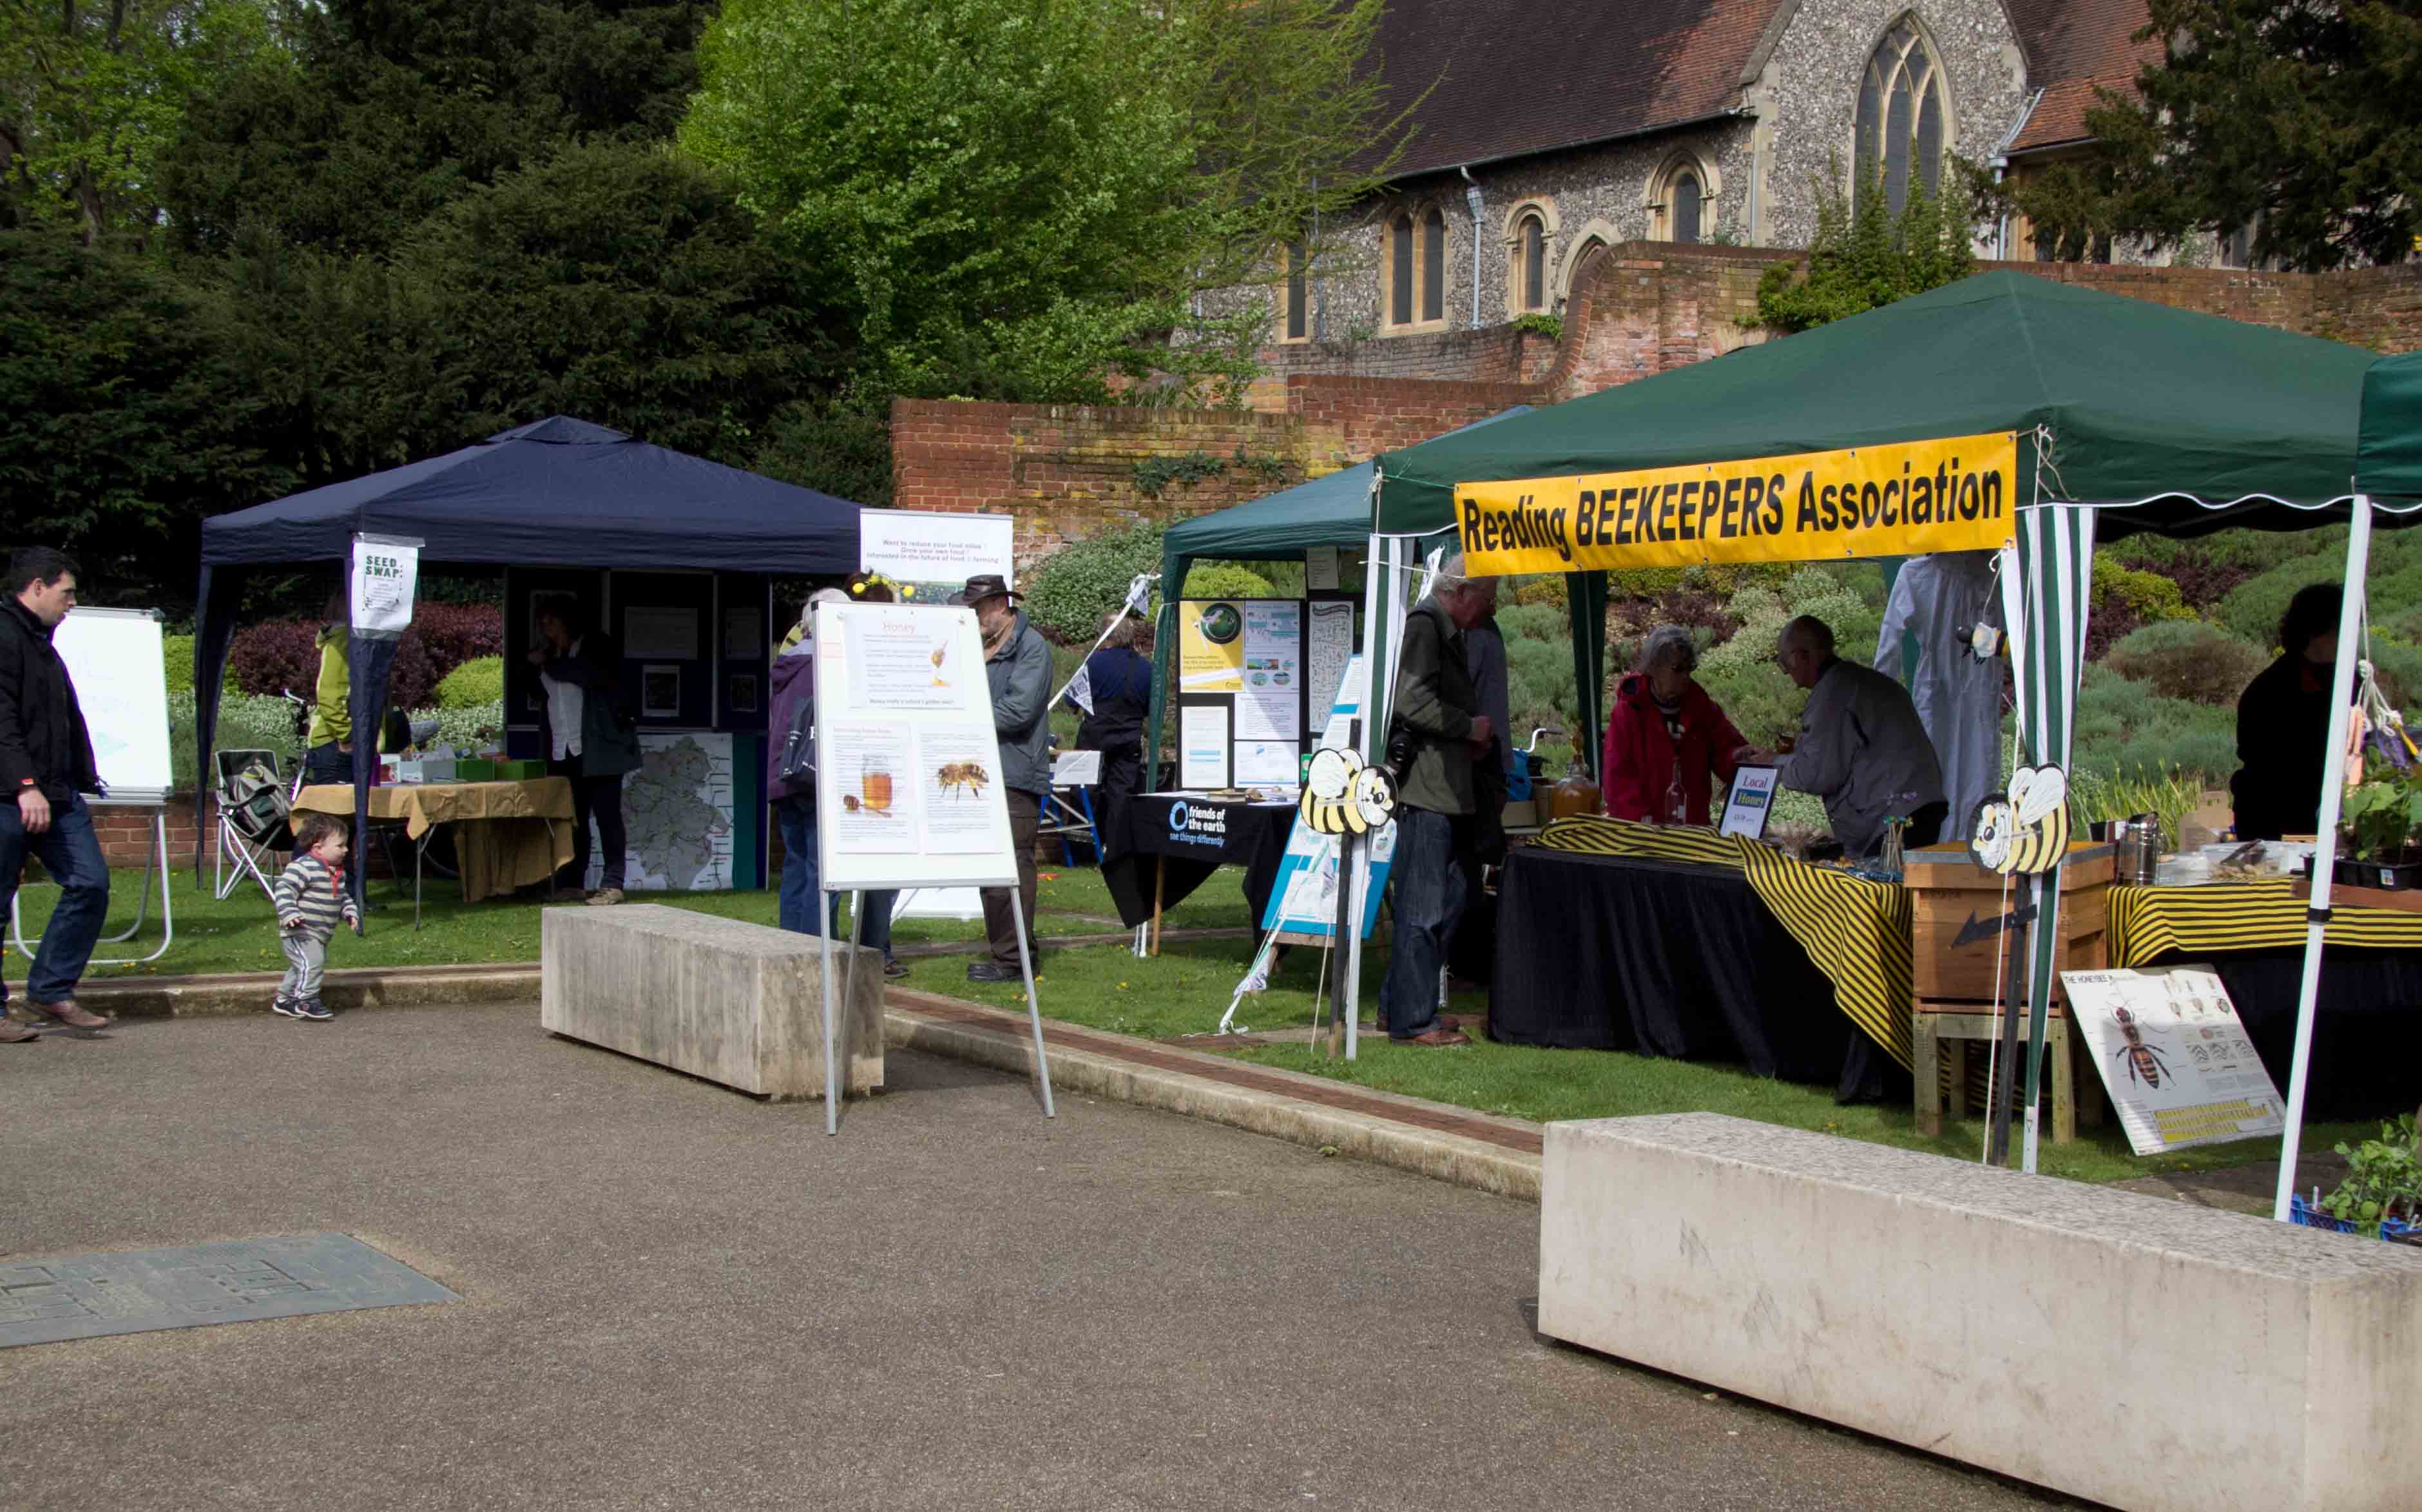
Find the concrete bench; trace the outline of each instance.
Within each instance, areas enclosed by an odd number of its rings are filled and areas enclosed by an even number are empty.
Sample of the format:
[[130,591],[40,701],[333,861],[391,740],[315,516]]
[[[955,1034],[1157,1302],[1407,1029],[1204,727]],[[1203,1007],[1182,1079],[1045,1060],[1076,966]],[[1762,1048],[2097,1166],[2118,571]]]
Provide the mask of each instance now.
[[[773,1099],[822,1098],[826,1085],[819,939],[767,926],[661,906],[625,905],[607,908],[560,906],[543,910],[542,1025],[554,1032]],[[868,949],[857,962],[853,1000],[836,1006],[845,1024],[845,1094],[866,1094],[884,1085],[881,953]],[[852,947],[836,941],[832,950],[837,995],[849,984],[845,959]]]
[[1538,1328],[1551,1336],[2063,1491],[2146,1512],[2413,1509],[2422,1495],[2422,1251],[1715,1114],[1700,1113],[1551,1124],[1545,1133]]

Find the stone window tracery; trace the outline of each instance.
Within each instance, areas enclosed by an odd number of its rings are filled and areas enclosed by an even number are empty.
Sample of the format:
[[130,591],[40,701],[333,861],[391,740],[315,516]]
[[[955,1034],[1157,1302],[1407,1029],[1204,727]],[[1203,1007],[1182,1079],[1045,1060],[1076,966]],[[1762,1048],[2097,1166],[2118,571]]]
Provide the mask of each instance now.
[[1952,112],[1947,78],[1913,14],[1904,14],[1888,31],[1873,52],[1862,77],[1856,117],[1854,157],[1854,197],[1880,189],[1888,211],[1896,216],[1907,205],[1911,181],[1921,184],[1928,195],[1939,194]]

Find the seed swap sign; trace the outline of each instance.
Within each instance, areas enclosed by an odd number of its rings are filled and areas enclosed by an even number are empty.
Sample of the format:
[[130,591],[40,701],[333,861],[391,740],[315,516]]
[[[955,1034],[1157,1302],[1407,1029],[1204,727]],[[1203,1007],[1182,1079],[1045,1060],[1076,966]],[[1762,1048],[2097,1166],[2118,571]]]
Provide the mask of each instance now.
[[1476,575],[1539,574],[1710,563],[1867,558],[1998,548],[2012,537],[2017,487],[2015,432],[1618,473],[1462,483],[1455,490],[1457,522],[1467,572]]

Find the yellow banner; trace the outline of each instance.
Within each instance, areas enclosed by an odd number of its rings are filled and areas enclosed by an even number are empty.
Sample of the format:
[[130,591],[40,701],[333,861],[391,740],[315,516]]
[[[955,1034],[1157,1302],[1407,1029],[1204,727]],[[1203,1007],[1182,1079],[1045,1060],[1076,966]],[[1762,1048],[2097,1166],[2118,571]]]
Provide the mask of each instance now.
[[1998,548],[2013,537],[2018,478],[2015,432],[1613,474],[1463,483],[1455,491],[1465,572],[1477,575],[1893,556]]

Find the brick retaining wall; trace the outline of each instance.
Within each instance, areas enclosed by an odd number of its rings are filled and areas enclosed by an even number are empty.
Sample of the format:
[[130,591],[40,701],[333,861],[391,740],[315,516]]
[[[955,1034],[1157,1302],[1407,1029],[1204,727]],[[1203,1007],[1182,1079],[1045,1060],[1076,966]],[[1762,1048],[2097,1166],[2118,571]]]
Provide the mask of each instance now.
[[[1739,323],[1755,310],[1756,284],[1769,268],[1801,255],[1784,250],[1630,242],[1611,249],[1575,280],[1559,341],[1511,327],[1268,348],[1246,410],[1167,409],[901,401],[892,409],[896,498],[903,508],[1014,513],[1017,560],[1027,566],[1068,542],[1139,518],[1167,522],[1244,502],[1523,403],[1553,403],[1713,357],[1768,338]],[[2315,275],[2074,263],[1981,263],[2161,304],[2398,353],[2422,348],[2422,263]],[[1172,479],[1168,464],[1187,462],[1202,476]]]

